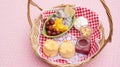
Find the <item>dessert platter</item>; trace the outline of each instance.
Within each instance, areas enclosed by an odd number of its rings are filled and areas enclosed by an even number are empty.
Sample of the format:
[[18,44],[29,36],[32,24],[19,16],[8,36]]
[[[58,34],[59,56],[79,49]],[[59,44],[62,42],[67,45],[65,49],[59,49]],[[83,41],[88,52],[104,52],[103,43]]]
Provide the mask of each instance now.
[[[34,23],[33,25],[30,16],[30,4],[37,7],[38,9],[42,10],[40,7],[31,0],[28,0],[28,18],[30,25],[32,29],[31,30],[30,40],[31,40],[32,47],[36,54],[38,56],[44,61],[48,63],[53,66],[68,67],[68,66],[75,67],[73,66],[78,66],[90,60],[96,56],[111,38],[112,34],[112,24],[111,26],[112,20],[110,23],[110,33],[108,38],[106,41],[104,34],[104,29],[101,23],[100,22],[99,17],[97,13],[89,9],[83,7],[71,5],[67,4],[68,5],[61,5],[54,7],[54,8],[42,11],[38,18],[35,19]],[[104,0],[100,2],[104,3]],[[107,16],[110,17],[111,20],[111,16]],[[108,13],[110,13],[109,10]]]

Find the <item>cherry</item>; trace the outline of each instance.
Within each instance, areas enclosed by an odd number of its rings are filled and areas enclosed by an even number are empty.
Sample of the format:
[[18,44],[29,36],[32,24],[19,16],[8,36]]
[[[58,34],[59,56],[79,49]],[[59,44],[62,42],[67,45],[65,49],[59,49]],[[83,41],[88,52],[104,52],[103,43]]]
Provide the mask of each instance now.
[[54,20],[50,19],[49,22],[50,25],[53,25],[55,23]]
[[56,32],[56,29],[53,28],[52,31],[55,32]]
[[51,24],[48,22],[46,22],[46,26],[49,26]]
[[49,30],[49,26],[45,26],[46,30]]
[[52,32],[52,36],[55,36],[56,34],[56,32]]
[[51,35],[52,31],[48,30],[47,31],[47,35]]
[[59,33],[60,35],[60,31],[56,31],[57,36]]
[[48,30],[52,31],[53,30],[52,26],[48,26]]

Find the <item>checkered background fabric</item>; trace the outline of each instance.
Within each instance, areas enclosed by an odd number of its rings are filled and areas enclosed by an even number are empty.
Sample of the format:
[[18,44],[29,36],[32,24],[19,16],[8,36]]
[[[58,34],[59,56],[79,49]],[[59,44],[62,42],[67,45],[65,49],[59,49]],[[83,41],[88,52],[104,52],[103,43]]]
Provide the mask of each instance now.
[[[51,38],[47,38],[42,34],[40,34],[39,39],[39,46],[40,44],[39,54],[40,56],[49,61],[63,64],[70,63],[70,61],[74,60],[74,61],[79,63],[82,62],[92,56],[98,51],[99,47],[98,45],[100,45],[96,43],[95,39],[100,39],[101,34],[100,36],[99,25],[99,21],[98,14],[97,14],[89,9],[80,7],[76,7],[74,8],[75,12],[75,16],[76,18],[82,16],[83,16],[89,20],[89,26],[91,27],[92,31],[92,35],[90,39],[91,39],[91,48],[89,54],[86,56],[82,56],[78,54],[76,54],[78,60],[75,59],[77,58],[70,59],[70,60],[58,57],[57,58],[53,58],[47,57],[43,52],[43,48],[42,50],[43,44],[46,40],[46,39],[50,39]],[[43,21],[42,19],[41,22],[40,30],[41,32],[43,27],[44,21],[44,19],[48,18],[51,14],[55,13],[55,10],[47,10],[42,13],[43,17]],[[68,34],[69,33],[70,34],[73,36],[77,37],[76,38],[80,37],[80,33],[73,27],[68,31],[68,33],[65,33]]]

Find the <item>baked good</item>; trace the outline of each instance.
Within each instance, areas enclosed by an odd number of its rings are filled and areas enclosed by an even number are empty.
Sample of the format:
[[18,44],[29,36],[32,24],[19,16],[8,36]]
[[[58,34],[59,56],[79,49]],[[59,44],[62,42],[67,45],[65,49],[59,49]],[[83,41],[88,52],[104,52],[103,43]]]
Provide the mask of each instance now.
[[46,40],[44,44],[43,49],[44,54],[50,57],[53,57],[57,55],[58,54],[58,50],[59,46],[57,42],[53,40]]
[[65,41],[61,44],[59,49],[60,55],[64,58],[70,58],[74,56],[75,54],[75,48],[74,44],[70,41],[67,40]]

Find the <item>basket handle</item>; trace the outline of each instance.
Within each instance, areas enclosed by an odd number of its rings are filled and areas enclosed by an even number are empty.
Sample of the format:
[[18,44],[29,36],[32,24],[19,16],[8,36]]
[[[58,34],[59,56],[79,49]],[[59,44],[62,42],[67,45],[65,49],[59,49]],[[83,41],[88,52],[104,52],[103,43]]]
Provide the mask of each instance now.
[[[106,39],[105,40],[104,46],[109,42],[113,41],[112,40],[113,30],[113,26],[112,17],[109,9],[105,2],[105,0],[100,0],[100,1],[105,9],[106,11],[107,17],[108,15],[109,25],[110,29],[108,38]],[[35,3],[31,0],[28,0],[27,11],[28,11],[27,14],[29,24],[32,29],[32,24],[33,26],[32,21],[30,15],[30,4],[36,7],[41,11],[44,9],[41,8]],[[60,7],[65,5],[60,5],[62,6],[57,6]],[[72,6],[72,5],[71,4],[71,6]]]
[[110,29],[109,34],[107,38],[108,39],[105,39],[103,46],[102,45],[101,49],[104,48],[104,47],[107,43],[112,41],[113,29],[113,23],[111,13],[107,5],[106,4],[105,0],[100,0],[102,4],[106,11],[107,16],[108,16],[109,25]]
[[28,23],[29,21],[29,23],[31,29],[33,25],[32,22],[30,15],[30,4],[36,7],[41,11],[44,9],[41,8],[35,3],[31,0],[28,0],[27,11]]

